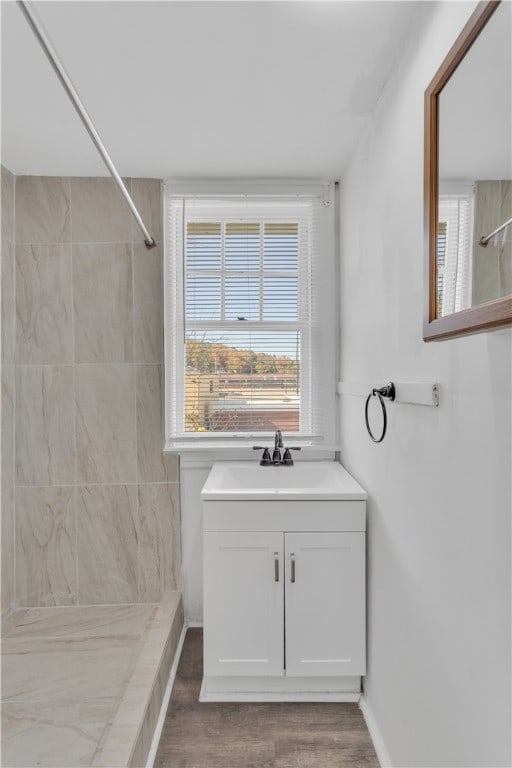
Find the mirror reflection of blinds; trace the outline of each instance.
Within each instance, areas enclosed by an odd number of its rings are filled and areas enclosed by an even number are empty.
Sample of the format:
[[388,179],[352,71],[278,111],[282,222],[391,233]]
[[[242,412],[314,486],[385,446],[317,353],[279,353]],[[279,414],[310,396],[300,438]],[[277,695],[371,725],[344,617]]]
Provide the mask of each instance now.
[[462,195],[440,195],[439,199],[437,267],[438,316],[444,316],[471,307],[472,251],[472,229],[473,201],[472,195],[464,194]]
[[437,242],[437,317],[441,317],[443,314],[443,301],[444,279],[444,272],[446,256],[446,245],[447,223],[441,220],[438,225]]
[[319,298],[312,278],[318,268],[320,223],[326,214],[320,198],[212,200],[182,198],[174,201],[171,225],[176,253],[182,252],[182,290],[176,287],[174,313],[180,333],[175,333],[176,366],[183,365],[185,379],[175,390],[173,403],[175,436],[181,438],[269,434],[279,428],[286,433],[317,440],[328,433],[322,401],[325,386],[315,384],[322,374],[319,362],[320,345],[312,345],[312,338],[317,322]]

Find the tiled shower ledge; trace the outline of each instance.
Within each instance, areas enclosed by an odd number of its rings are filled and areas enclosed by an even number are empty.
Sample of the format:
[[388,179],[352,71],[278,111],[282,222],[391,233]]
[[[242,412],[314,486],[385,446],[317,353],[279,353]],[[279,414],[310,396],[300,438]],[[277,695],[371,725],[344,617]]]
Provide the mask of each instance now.
[[168,592],[161,604],[139,604],[73,607],[33,608],[16,611],[6,622],[2,644],[2,764],[8,768],[91,766],[98,768],[138,767],[145,765],[170,670],[183,624],[183,608],[180,592]]

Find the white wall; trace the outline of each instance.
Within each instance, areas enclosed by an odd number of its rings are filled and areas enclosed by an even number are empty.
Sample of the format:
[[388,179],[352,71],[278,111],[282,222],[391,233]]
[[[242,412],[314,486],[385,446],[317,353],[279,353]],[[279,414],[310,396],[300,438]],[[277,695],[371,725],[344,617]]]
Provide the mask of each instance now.
[[422,278],[423,92],[476,3],[426,4],[422,27],[412,36],[401,66],[385,88],[369,129],[362,138],[343,179],[341,206],[342,267],[341,274],[342,380],[347,381],[440,381],[442,402],[438,409],[398,404],[390,405],[388,434],[381,445],[372,444],[365,431],[362,398],[343,396],[341,406],[342,462],[369,492],[369,572],[367,701],[393,766],[510,766],[510,696],[511,334],[508,330],[426,345],[422,340]]
[[181,500],[182,575],[183,596],[185,619],[189,621],[202,623],[203,617],[203,574],[202,563],[203,559],[202,536],[202,503],[200,497],[201,490],[207,478],[213,462],[211,460],[195,459],[189,456],[183,455],[180,462]]

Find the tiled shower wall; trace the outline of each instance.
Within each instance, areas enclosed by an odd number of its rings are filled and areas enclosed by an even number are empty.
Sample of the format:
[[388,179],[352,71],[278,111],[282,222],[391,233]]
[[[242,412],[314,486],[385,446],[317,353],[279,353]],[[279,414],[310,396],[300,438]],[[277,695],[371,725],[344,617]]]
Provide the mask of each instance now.
[[14,306],[14,177],[2,167],[1,180],[1,262],[0,274],[2,311],[1,316],[1,515],[1,541],[2,545],[1,558],[1,599],[2,615],[9,613],[14,601],[14,553],[13,549],[14,527],[14,357],[14,330],[13,326]]
[[509,295],[512,291],[512,244],[510,233],[504,232],[486,247],[479,246],[479,241],[482,236],[493,231],[512,216],[512,180],[476,180],[475,185],[473,278],[472,282],[473,290],[472,303],[475,305]]
[[17,606],[52,605],[159,601],[164,590],[180,588],[180,519],[177,457],[162,454],[163,333],[161,289],[161,181],[138,179],[125,181],[150,231],[160,244],[149,251],[113,181],[103,178],[19,177],[15,178],[15,232],[13,357],[14,361],[14,593]]

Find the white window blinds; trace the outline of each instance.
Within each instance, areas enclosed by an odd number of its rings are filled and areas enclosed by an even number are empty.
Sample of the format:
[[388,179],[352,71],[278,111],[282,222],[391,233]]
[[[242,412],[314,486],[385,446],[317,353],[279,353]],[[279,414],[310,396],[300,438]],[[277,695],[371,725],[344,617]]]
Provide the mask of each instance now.
[[440,194],[439,201],[437,248],[437,312],[440,317],[471,307],[472,251],[473,192],[466,192],[457,194]]
[[166,432],[168,446],[188,440],[241,439],[274,433],[275,429],[315,442],[332,439],[331,428],[334,386],[333,351],[321,327],[332,307],[332,244],[329,237],[330,204],[328,187],[315,196],[256,196],[203,198],[175,195],[167,187],[166,306]]

